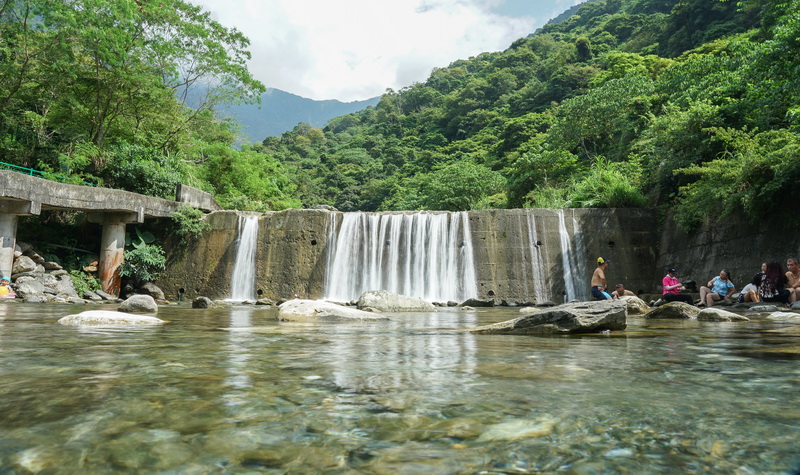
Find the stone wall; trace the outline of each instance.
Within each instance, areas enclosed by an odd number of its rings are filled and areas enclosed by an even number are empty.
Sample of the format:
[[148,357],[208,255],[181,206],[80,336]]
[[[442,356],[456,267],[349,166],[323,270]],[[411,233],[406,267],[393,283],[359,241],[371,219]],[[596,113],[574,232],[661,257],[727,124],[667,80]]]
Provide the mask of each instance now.
[[776,259],[784,268],[788,257],[800,257],[800,235],[797,222],[766,217],[755,224],[737,217],[732,217],[721,220],[712,219],[700,228],[687,233],[681,230],[674,222],[672,215],[668,213],[661,233],[657,261],[657,271],[654,277],[659,283],[666,269],[673,266],[678,268],[680,280],[695,280],[699,286],[704,285],[723,268],[728,270],[737,289],[741,289],[760,269],[761,263]]
[[[544,278],[550,301],[563,301],[564,271],[561,256],[558,212],[553,210],[484,210],[469,212],[469,218],[477,273],[479,297],[522,303],[535,300],[530,246],[539,241],[541,255],[544,259]],[[322,210],[288,210],[262,214],[259,219],[256,289],[262,292],[257,296],[275,299],[292,297],[319,298],[323,295],[328,242],[328,225],[331,212]],[[576,261],[583,269],[575,269],[577,286],[588,295],[589,281],[599,255],[613,261],[607,272],[609,283],[624,282],[630,290],[650,293],[654,290],[657,249],[656,221],[650,211],[617,209],[605,210],[565,210],[568,231],[574,244],[573,221],[579,225],[581,246],[575,246]],[[231,272],[235,259],[239,216],[235,211],[212,212],[206,218],[212,227],[201,239],[186,246],[170,245],[168,269],[157,282],[170,299],[190,299],[201,295],[213,298],[224,298],[230,295]],[[531,233],[528,226],[532,219],[538,233]]]
[[[531,268],[530,247],[539,241],[541,255],[544,261],[544,273],[549,300],[558,303],[563,302],[565,285],[558,211],[545,209],[515,209],[511,210],[482,210],[469,212],[480,297],[520,302],[531,301],[534,287]],[[612,261],[606,272],[609,286],[623,282],[628,289],[638,293],[652,293],[653,283],[652,277],[656,262],[657,248],[656,222],[652,213],[640,210],[622,209],[570,209],[563,212],[575,259],[575,283],[579,298],[588,299],[592,272],[596,267],[597,257],[601,256]],[[537,233],[532,239],[528,224],[530,219],[535,219]],[[576,239],[572,223],[577,222],[581,237]]]
[[[288,210],[280,212],[263,213],[259,218],[256,281],[257,296],[265,298],[316,297],[322,294],[327,236],[327,221],[329,212],[318,210]],[[236,259],[239,215],[236,211],[222,211],[209,214],[205,218],[212,228],[200,239],[187,245],[168,245],[169,262],[166,269],[157,282],[169,299],[177,299],[179,294],[183,300],[204,296],[220,299],[230,296],[231,273]]]

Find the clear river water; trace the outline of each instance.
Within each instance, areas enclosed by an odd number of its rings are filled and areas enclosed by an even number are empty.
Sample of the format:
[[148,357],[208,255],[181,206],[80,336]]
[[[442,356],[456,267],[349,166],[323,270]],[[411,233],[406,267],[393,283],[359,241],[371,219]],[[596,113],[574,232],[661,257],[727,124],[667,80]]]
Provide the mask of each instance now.
[[195,311],[184,305],[161,307],[158,316],[170,323],[157,327],[80,328],[57,325],[58,318],[98,306],[73,306],[0,303],[0,473],[358,473],[373,474],[438,473],[794,473],[800,466],[800,325],[758,318],[746,323],[648,320],[630,316],[627,332],[555,337],[475,335],[458,330],[517,317],[518,309],[441,310],[435,313],[390,314],[391,322],[363,324],[279,324],[275,308],[238,306]]

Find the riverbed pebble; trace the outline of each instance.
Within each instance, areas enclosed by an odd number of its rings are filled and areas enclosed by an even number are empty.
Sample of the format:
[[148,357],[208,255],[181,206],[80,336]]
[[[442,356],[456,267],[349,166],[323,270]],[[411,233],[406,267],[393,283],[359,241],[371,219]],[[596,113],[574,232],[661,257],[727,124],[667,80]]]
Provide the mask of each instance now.
[[527,420],[523,420],[525,419],[499,423],[491,426],[477,439],[482,442],[507,440],[506,441],[540,437],[546,436],[552,434],[557,421],[555,419]]

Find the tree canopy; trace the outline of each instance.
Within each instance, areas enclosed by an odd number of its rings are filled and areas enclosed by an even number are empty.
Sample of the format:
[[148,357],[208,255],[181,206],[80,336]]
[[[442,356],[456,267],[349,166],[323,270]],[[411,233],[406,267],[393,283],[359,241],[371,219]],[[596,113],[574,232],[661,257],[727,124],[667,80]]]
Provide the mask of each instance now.
[[667,0],[595,0],[584,3],[504,51],[482,54],[434,69],[426,81],[386,92],[375,107],[334,118],[322,130],[302,123],[289,132],[251,146],[236,147],[236,126],[212,112],[219,102],[256,100],[264,88],[246,69],[248,40],[235,30],[221,26],[199,8],[183,0],[0,0],[0,152],[4,161],[57,173],[80,180],[166,197],[178,181],[212,192],[224,206],[257,210],[328,204],[344,210],[470,209],[492,207],[630,206],[673,207],[687,229],[709,217],[741,212],[755,221],[764,214],[785,212],[798,197],[798,117],[800,113],[800,0],[771,1]]

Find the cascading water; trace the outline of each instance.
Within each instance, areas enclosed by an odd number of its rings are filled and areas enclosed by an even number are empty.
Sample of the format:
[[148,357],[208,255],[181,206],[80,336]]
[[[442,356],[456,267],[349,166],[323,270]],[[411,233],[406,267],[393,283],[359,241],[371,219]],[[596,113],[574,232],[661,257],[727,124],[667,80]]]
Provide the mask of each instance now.
[[585,274],[585,266],[582,262],[582,258],[577,257],[583,255],[582,240],[577,222],[573,217],[573,234],[576,238],[576,250],[573,249],[569,233],[567,229],[565,216],[563,210],[557,210],[559,227],[559,233],[561,249],[561,255],[563,270],[563,275],[566,293],[565,297],[567,301],[578,300],[585,300],[587,295],[587,291],[583,288],[589,284],[583,285]]
[[245,216],[239,215],[238,241],[237,252],[231,279],[231,300],[240,301],[255,300],[256,251],[257,247],[258,227],[258,216]]
[[589,300],[588,283],[582,284],[587,280],[590,273],[587,268],[585,259],[586,249],[583,239],[583,235],[573,208],[572,213],[573,234],[575,245],[575,250],[573,257],[575,261],[577,273],[576,292],[575,298],[582,300]]
[[364,292],[370,290],[386,290],[431,301],[461,301],[478,295],[470,230],[466,212],[450,213],[380,214],[378,213],[345,213],[337,232],[336,214],[332,214],[329,224],[329,248],[325,287],[325,298],[334,301],[348,301],[356,299]]
[[538,235],[536,221],[533,212],[529,210],[527,214],[527,227],[530,255],[530,260],[532,275],[535,302],[540,303],[551,300],[549,289],[546,280],[545,264],[546,258],[543,249],[545,249],[543,241],[539,240]]

